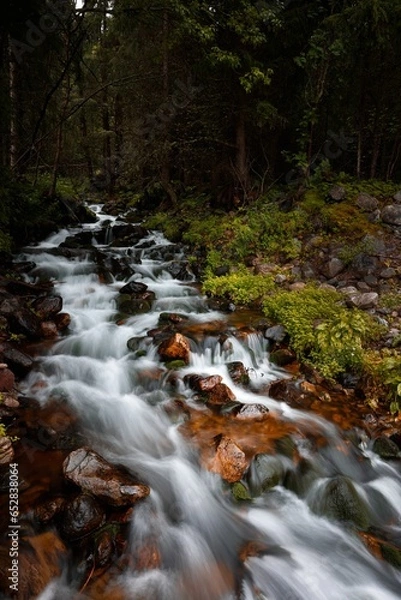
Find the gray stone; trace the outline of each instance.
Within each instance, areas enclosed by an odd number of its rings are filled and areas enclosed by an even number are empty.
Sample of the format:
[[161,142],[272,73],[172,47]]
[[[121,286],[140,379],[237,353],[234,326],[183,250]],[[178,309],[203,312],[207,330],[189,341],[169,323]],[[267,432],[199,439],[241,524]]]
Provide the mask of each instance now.
[[289,289],[292,291],[298,291],[304,289],[306,286],[307,285],[303,282],[298,281],[300,282],[295,282],[289,286]]
[[339,291],[345,295],[349,295],[358,294],[358,291],[356,287],[352,286],[348,286],[340,289]]
[[344,270],[345,266],[342,260],[338,258],[334,257],[329,261],[328,266],[328,275],[330,279],[336,277],[340,272]]
[[375,287],[378,283],[378,278],[373,275],[366,275],[368,276],[364,277],[364,282],[371,287]]
[[375,210],[367,214],[367,217],[368,221],[372,223],[376,223],[380,222],[381,218],[381,211],[378,209]]
[[394,194],[393,199],[397,204],[401,204],[401,190]]
[[285,282],[286,280],[287,282],[287,277],[283,274],[277,274],[274,280],[276,284],[280,284]]
[[370,286],[364,281],[361,281],[357,283],[357,287],[359,291],[364,292],[370,292],[371,290]]
[[365,253],[359,253],[354,259],[352,263],[352,267],[362,276],[373,274],[377,269],[378,265],[378,261],[376,257],[370,255]]
[[401,226],[401,205],[387,205],[382,211],[382,221],[385,223],[390,225]]
[[352,294],[348,296],[347,303],[351,306],[359,308],[363,310],[374,308],[378,305],[379,295],[375,292],[370,292],[368,293],[362,293]]
[[279,343],[283,342],[287,334],[286,330],[285,329],[282,325],[277,325],[269,328],[265,331],[264,336],[267,339],[274,342]]
[[346,196],[346,191],[342,186],[334,185],[330,190],[328,194],[329,200],[333,201],[334,202],[339,202],[345,200]]
[[385,279],[389,279],[396,276],[397,274],[396,270],[393,268],[389,267],[382,270],[379,275],[380,275],[381,278]]
[[362,210],[367,212],[371,212],[375,211],[378,207],[379,204],[377,199],[374,197],[367,194],[361,193],[358,197],[356,201],[357,206]]

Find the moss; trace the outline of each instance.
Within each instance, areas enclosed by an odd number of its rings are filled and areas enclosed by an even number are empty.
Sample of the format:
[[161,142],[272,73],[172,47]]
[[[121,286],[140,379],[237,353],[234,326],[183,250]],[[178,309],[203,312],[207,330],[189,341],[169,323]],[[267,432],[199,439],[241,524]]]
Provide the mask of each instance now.
[[382,543],[380,547],[383,559],[396,568],[401,569],[401,549],[394,546],[388,544]]
[[244,483],[240,482],[237,482],[232,485],[231,491],[233,496],[236,501],[248,501],[252,499],[248,490]]

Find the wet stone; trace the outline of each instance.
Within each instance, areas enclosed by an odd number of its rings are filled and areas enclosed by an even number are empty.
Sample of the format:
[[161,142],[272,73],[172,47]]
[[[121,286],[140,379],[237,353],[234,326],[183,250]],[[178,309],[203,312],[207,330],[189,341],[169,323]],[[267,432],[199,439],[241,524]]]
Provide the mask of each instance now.
[[70,481],[74,483],[84,491],[89,493],[110,505],[115,506],[128,506],[148,496],[150,492],[149,487],[136,481],[130,474],[120,471],[119,468],[109,463],[96,453],[86,448],[79,448],[68,455],[63,464],[63,469],[65,477]]
[[62,513],[61,528],[62,533],[65,538],[72,540],[85,536],[99,528],[105,521],[105,515],[96,499],[89,495],[85,494],[81,494],[71,502],[67,504]]
[[264,420],[269,417],[269,409],[265,406],[261,404],[253,403],[242,405],[235,413],[236,419],[241,420],[249,420],[260,421]]
[[63,304],[61,296],[48,296],[35,300],[32,306],[34,310],[38,315],[42,319],[47,319],[55,315],[61,311]]
[[381,436],[376,438],[373,444],[373,451],[377,454],[384,459],[390,459],[401,458],[401,452],[399,448],[395,442],[385,436]]
[[243,363],[239,361],[234,361],[227,364],[227,369],[230,376],[233,381],[236,385],[243,386],[247,386],[250,382],[250,378],[248,372],[245,367]]
[[282,325],[277,325],[269,328],[265,331],[264,336],[267,339],[276,343],[282,343],[286,337],[287,333],[285,329]]
[[232,439],[223,437],[218,445],[215,458],[213,462],[211,470],[216,473],[220,474],[223,479],[231,483],[233,483],[240,480],[248,466],[248,461],[244,453]]
[[190,351],[190,346],[189,341],[186,337],[179,333],[176,333],[160,344],[158,351],[159,355],[163,361],[179,360],[183,360],[187,364],[189,363]]

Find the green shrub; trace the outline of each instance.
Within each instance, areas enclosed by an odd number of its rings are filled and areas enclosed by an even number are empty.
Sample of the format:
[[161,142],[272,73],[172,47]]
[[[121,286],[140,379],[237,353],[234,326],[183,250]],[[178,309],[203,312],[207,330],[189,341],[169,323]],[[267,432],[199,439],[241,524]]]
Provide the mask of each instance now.
[[238,304],[248,304],[261,299],[268,293],[274,289],[274,281],[273,276],[254,275],[244,270],[220,277],[211,276],[207,277],[203,283],[203,291],[212,295],[223,297],[224,296],[228,297]]
[[264,314],[275,322],[281,323],[286,329],[290,337],[290,344],[300,360],[311,362],[325,377],[334,377],[347,370],[357,371],[363,368],[363,342],[376,333],[377,329],[372,318],[361,311],[348,309],[341,305],[342,298],[337,292],[309,286],[301,290],[295,291],[282,291],[266,298],[263,304]]

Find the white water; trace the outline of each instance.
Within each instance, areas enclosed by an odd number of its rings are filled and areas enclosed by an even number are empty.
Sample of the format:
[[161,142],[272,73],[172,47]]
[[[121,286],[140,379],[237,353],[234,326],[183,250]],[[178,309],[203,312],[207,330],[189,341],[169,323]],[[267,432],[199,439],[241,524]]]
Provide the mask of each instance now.
[[[293,437],[300,455],[312,465],[314,475],[305,493],[299,496],[280,484],[247,504],[235,505],[220,477],[201,469],[195,450],[183,438],[164,410],[171,393],[165,377],[151,377],[156,368],[166,372],[146,331],[156,327],[161,311],[178,311],[188,315],[193,322],[225,321],[225,315],[207,310],[205,301],[190,284],[172,279],[163,263],[147,258],[156,246],[141,251],[141,263],[132,265],[134,272],[130,280],[145,282],[157,296],[151,313],[132,317],[117,326],[115,297],[126,281],[103,285],[99,281],[90,257],[69,260],[47,253],[71,235],[71,231],[63,231],[49,238],[35,249],[35,278],[52,278],[72,320],[68,335],[59,341],[25,382],[25,391],[45,404],[50,397],[63,398],[74,407],[86,428],[92,445],[108,459],[123,464],[151,486],[150,497],[135,508],[131,526],[131,551],[134,556],[145,543],[156,540],[162,567],[143,572],[127,571],[120,577],[128,598],[147,600],[358,600],[393,600],[401,597],[401,573],[369,552],[352,527],[316,514],[319,495],[329,479],[340,474],[350,477],[369,508],[374,526],[385,530],[393,541],[401,541],[401,478],[398,464],[381,460],[368,449],[356,447],[345,453],[347,443],[334,425],[313,414],[295,410],[258,392],[268,381],[283,376],[269,365],[266,342],[254,333],[243,342],[232,334],[222,347],[212,335],[200,341],[191,340],[191,364],[179,373],[220,374],[242,403],[262,403],[284,420],[297,424],[297,432]],[[75,580],[68,580],[67,572],[60,580],[53,582],[41,596],[42,600],[75,597]],[[247,391],[235,385],[230,378],[226,363],[241,360],[251,376],[251,388]],[[247,559],[243,571],[238,559],[239,548],[251,539],[267,545],[267,551]],[[296,472],[296,467],[289,458],[279,453],[270,458],[282,472]],[[326,436],[326,446],[317,450],[307,436],[309,429]],[[138,359],[127,349],[127,341],[132,337],[141,338],[139,348],[145,352]],[[100,223],[84,227],[94,229],[102,222],[115,222],[95,206]],[[113,257],[125,257],[132,255],[132,249],[112,248]],[[169,243],[158,233],[147,237],[160,247]],[[191,405],[190,392],[181,381],[179,392]],[[236,578],[238,595],[232,588]]]

